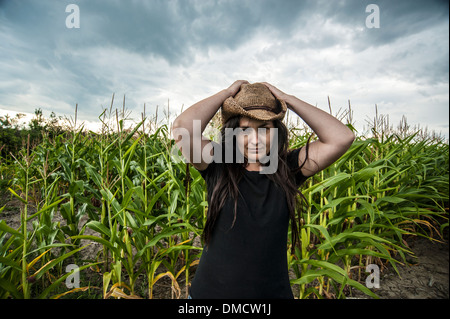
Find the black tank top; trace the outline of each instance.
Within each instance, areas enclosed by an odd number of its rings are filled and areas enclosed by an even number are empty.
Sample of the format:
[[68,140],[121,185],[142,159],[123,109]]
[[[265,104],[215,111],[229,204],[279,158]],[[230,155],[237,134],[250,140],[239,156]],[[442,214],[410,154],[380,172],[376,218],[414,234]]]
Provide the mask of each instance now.
[[[287,256],[287,240],[289,220],[288,206],[284,191],[265,175],[258,172],[244,170],[244,174],[238,185],[241,195],[238,199],[236,218],[233,226],[234,212],[234,203],[233,199],[227,199],[216,221],[209,245],[205,246],[189,292],[193,299],[222,299],[226,298],[235,299],[293,299],[288,273]],[[199,172],[205,180],[208,189],[214,187],[213,182],[222,169],[226,169],[226,165],[212,162],[205,170]],[[287,162],[290,168],[298,168],[298,153],[300,149],[296,149],[288,154]],[[300,172],[294,177],[298,186],[306,180]]]

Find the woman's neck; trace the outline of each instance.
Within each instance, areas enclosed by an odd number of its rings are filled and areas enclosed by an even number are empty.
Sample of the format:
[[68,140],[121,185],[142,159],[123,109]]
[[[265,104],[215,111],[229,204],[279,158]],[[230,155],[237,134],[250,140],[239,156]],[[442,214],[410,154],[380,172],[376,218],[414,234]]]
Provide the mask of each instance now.
[[261,164],[258,162],[254,163],[247,163],[247,167],[246,165],[245,168],[247,171],[260,171],[261,169]]

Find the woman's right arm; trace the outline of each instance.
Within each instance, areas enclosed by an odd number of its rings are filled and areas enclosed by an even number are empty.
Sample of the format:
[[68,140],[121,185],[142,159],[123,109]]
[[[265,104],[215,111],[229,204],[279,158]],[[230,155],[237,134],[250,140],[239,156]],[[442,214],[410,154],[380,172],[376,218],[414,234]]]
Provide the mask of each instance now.
[[176,118],[172,125],[173,129],[173,136],[184,157],[195,167],[200,170],[206,169],[208,165],[201,156],[203,148],[212,141],[209,140],[201,135],[209,122],[227,98],[235,95],[239,90],[241,85],[249,82],[242,80],[240,80],[233,83],[230,87],[219,92],[203,100],[198,102],[187,109]]

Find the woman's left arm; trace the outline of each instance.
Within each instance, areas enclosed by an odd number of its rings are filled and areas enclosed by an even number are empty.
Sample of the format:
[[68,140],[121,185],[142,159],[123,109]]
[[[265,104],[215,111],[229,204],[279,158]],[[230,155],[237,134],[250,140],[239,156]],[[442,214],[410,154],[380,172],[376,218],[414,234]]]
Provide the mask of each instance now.
[[292,95],[286,94],[268,83],[264,83],[271,91],[273,95],[277,98],[285,101],[290,109],[303,119],[308,126],[312,129],[319,139],[309,144],[308,158],[305,163],[306,153],[306,149],[304,146],[299,153],[299,165],[304,164],[302,168],[302,172],[304,176],[311,176],[324,169],[329,166],[341,157],[350,147],[355,139],[355,135],[349,128],[334,117],[318,108],[307,103]]

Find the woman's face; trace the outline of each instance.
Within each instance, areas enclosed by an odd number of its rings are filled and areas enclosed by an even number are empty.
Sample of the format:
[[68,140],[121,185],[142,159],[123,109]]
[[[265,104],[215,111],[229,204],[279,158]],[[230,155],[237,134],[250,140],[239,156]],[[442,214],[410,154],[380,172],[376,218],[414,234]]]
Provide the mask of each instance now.
[[265,121],[257,120],[245,117],[241,117],[239,124],[240,131],[237,137],[237,143],[239,150],[250,163],[254,163],[258,162],[269,153],[274,134],[274,126],[273,121]]

